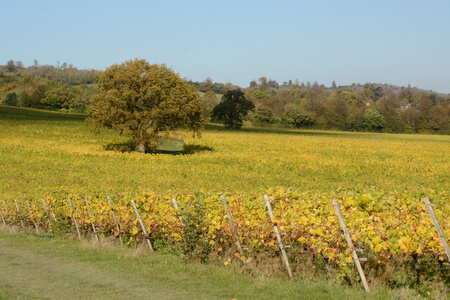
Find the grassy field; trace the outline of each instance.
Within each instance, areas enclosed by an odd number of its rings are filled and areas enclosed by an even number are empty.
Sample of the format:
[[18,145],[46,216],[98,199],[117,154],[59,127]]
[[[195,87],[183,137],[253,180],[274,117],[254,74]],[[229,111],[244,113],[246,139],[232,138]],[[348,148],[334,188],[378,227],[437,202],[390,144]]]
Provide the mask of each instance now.
[[18,108],[0,107],[0,168],[0,199],[23,198],[39,198],[51,195],[66,195],[70,193],[83,195],[106,194],[117,195],[138,193],[142,191],[167,192],[192,192],[196,189],[219,191],[233,190],[262,193],[269,188],[289,187],[303,191],[320,191],[332,195],[338,188],[372,188],[383,191],[399,191],[406,190],[412,193],[424,190],[448,191],[450,186],[450,136],[396,135],[365,133],[247,128],[239,131],[226,131],[217,125],[208,125],[201,139],[193,140],[186,134],[188,143],[212,148],[213,151],[201,151],[192,155],[142,155],[138,153],[121,153],[103,150],[106,144],[124,142],[128,138],[113,131],[105,131],[98,134],[91,132],[84,121],[85,115],[53,113]]
[[282,279],[258,277],[254,278],[240,273],[237,269],[195,264],[186,264],[179,258],[172,255],[150,254],[144,250],[124,249],[104,244],[100,246],[94,243],[63,239],[13,232],[0,224],[0,299],[234,299],[393,299],[396,295],[398,299],[411,299],[416,297],[413,291],[406,289],[374,289],[368,296],[363,290],[340,285],[334,286],[332,282],[314,279],[308,282],[290,282]]

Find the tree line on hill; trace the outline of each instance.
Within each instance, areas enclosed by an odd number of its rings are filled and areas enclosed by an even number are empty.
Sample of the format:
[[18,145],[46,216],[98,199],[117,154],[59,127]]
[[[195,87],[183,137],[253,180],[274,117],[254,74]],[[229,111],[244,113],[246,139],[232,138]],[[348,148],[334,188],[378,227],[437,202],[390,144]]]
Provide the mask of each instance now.
[[[358,131],[400,133],[433,133],[450,134],[450,95],[445,95],[410,87],[399,87],[390,85],[372,84],[355,84],[337,87],[335,83],[329,88],[317,83],[307,84],[289,81],[281,85],[262,76],[258,81],[252,81],[249,87],[245,89],[245,98],[255,104],[254,110],[249,113],[244,121],[257,126],[271,126]],[[214,119],[213,109],[220,103],[220,97],[214,92],[212,87],[208,90],[204,89],[209,85],[200,85],[204,93],[202,97],[205,117]]]
[[[281,84],[265,77],[250,82],[249,87],[242,88],[229,83],[216,83],[209,77],[202,82],[187,80],[187,82],[201,92],[203,105],[203,116],[210,121],[217,121],[217,115],[212,112],[221,102],[222,96],[229,91],[241,90],[247,100],[254,104],[254,108],[250,108],[248,112],[238,124],[246,125],[324,129],[402,133],[412,133],[416,132],[450,134],[450,95],[441,94],[410,87],[401,87],[384,84],[353,84],[349,86],[337,86],[334,80],[331,87],[308,82],[306,84],[290,80]],[[91,102],[91,98],[99,92],[95,80],[98,70],[80,70],[65,62],[56,66],[40,65],[35,61],[33,66],[26,67],[19,61],[9,61],[0,68],[0,104],[77,112],[84,112]]]
[[93,70],[79,70],[71,64],[64,63],[55,67],[50,65],[41,65],[35,60],[34,65],[25,68],[20,61],[15,61],[9,60],[6,65],[0,67],[0,103],[5,105],[67,111],[84,112],[89,103],[92,96],[97,93],[97,89],[94,83],[97,71]]

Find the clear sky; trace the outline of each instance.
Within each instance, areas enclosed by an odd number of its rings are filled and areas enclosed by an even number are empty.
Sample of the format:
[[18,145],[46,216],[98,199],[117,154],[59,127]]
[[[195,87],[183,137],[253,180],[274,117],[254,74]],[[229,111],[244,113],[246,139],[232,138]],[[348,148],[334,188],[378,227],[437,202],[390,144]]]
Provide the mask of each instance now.
[[0,65],[10,60],[21,60],[25,66],[32,65],[35,58],[41,65],[67,62],[80,69],[104,69],[113,64],[136,58],[143,58],[152,63],[164,63],[182,76],[199,82],[210,76],[215,82],[231,82],[246,88],[250,81],[264,76],[282,83],[289,80],[309,81],[330,86],[334,79],[338,85],[369,82],[411,86],[450,94],[450,0],[404,0],[360,0],[270,1],[258,0],[196,1],[76,0],[0,0]]

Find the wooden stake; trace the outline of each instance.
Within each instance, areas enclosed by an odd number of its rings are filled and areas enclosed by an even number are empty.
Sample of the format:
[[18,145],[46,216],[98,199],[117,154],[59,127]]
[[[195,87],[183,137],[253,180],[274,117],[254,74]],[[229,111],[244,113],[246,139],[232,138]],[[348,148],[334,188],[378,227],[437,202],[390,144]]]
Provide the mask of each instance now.
[[341,213],[339,206],[336,199],[333,199],[332,201],[336,211],[340,223],[343,229],[346,240],[353,256],[353,259],[355,263],[366,291],[366,292],[370,292],[370,290],[365,276],[360,263],[360,260],[354,247],[350,235],[348,231],[344,220]]
[[432,207],[432,205],[428,197],[425,197],[424,200],[425,203],[429,214],[434,224],[436,230],[440,239],[441,243],[443,246],[447,256],[450,262],[450,249],[446,240],[446,238],[443,232],[439,223]]
[[55,214],[51,205],[50,203],[49,205],[50,211],[52,215],[55,222],[57,222],[57,218]]
[[[45,200],[42,197],[42,203],[45,211],[48,215],[49,212],[47,208]],[[52,215],[55,222],[57,221],[56,215],[54,213],[52,208],[50,204],[49,204],[51,212]]]
[[27,207],[28,207],[31,219],[35,227],[36,231],[38,231],[38,227],[37,224],[34,219],[33,212],[32,212],[30,204],[28,200],[26,200]]
[[45,213],[48,214],[49,213],[47,208],[46,205],[45,201],[42,197],[42,202],[44,209]]
[[265,202],[268,209],[270,218],[277,238],[278,244],[282,254],[282,259],[284,262],[290,278],[292,279],[293,277],[292,273],[287,256],[284,245],[282,242],[279,230],[277,224],[273,222],[273,214],[270,202],[268,195],[264,195]]
[[[229,220],[230,226],[232,231],[236,246],[238,247],[239,252],[241,256],[244,256],[244,253],[239,239],[239,235],[237,229],[235,229],[231,213],[230,212],[227,205],[227,201],[224,195],[221,195],[221,198]],[[245,259],[244,261],[244,265],[245,263]]]
[[24,222],[20,212],[17,200],[15,198],[14,202],[15,200],[15,205],[18,213],[22,228],[23,226],[24,228]]
[[99,242],[99,238],[97,232],[94,222],[92,220],[92,216],[89,205],[87,196],[85,196],[85,201],[88,213],[90,219],[91,227],[92,225],[94,235],[97,242]]
[[4,216],[1,209],[0,210],[0,215],[2,219],[3,224],[6,225],[5,217]]
[[182,226],[184,226],[183,220],[181,215],[177,212],[180,210],[179,209],[177,202],[175,198],[172,198],[172,200],[174,207],[178,214],[179,215],[179,219]]
[[139,221],[144,235],[149,249],[153,252],[154,251],[150,241],[148,238],[148,235],[142,220],[140,216],[136,206],[134,200],[131,200],[132,205],[136,215],[137,216]]
[[49,212],[46,205],[44,198],[40,199],[42,200],[42,204],[46,215],[47,217],[47,223],[48,223],[47,225],[49,230],[51,231],[50,226],[50,220],[48,216],[49,216]]
[[6,205],[5,201],[3,201],[3,203],[5,210],[6,214],[5,219],[7,215],[10,222],[10,219],[11,221],[9,214],[9,212]]
[[75,218],[73,205],[72,204],[71,198],[67,198],[69,199],[69,203],[71,210],[72,214],[72,218],[73,218],[76,229],[77,231],[78,237],[81,241],[81,235],[78,224],[77,219]]
[[117,220],[115,212],[111,204],[111,201],[109,196],[107,196],[109,206],[110,206],[113,219],[115,223],[115,227],[118,234],[118,237],[120,241],[121,246],[123,246],[123,241],[121,235],[119,224]]

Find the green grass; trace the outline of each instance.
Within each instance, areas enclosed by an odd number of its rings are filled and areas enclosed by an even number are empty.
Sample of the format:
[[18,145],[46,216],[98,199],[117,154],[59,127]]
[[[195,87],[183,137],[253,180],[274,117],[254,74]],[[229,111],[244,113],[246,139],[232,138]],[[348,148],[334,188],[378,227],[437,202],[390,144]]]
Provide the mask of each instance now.
[[186,264],[178,257],[147,252],[143,250],[124,249],[104,244],[100,246],[92,242],[80,242],[76,240],[13,232],[5,227],[0,227],[0,299],[234,299],[392,299],[397,295],[401,299],[410,299],[415,295],[409,290],[389,290],[376,287],[370,294],[366,294],[362,287],[356,288],[334,284],[321,279],[309,282],[288,281],[284,278],[274,278],[254,277],[239,273],[235,267],[217,267],[212,265]]
[[36,109],[26,108],[21,108],[4,106],[0,106],[0,119],[3,120],[16,121],[21,122],[25,121],[42,122],[55,122],[59,121],[64,122],[71,122],[73,121],[78,122],[82,121],[86,118],[86,114],[68,113],[63,113],[55,111],[40,110]]

